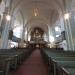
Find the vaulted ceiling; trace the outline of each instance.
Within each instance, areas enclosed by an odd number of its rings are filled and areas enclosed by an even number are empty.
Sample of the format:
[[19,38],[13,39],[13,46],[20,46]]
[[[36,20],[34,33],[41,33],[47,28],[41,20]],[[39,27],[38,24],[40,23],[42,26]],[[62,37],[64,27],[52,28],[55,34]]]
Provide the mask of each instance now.
[[[24,24],[27,25],[28,28],[30,29],[35,27],[39,27],[46,31],[48,30],[48,25],[50,25],[50,26],[56,22],[59,18],[60,13],[64,10],[64,2],[63,1],[65,0],[12,0],[12,7],[11,5],[12,9],[11,8],[12,11],[10,12],[14,13],[15,17],[18,13],[19,12],[21,12],[22,16],[22,17],[24,20]],[[37,14],[37,16],[34,15]]]

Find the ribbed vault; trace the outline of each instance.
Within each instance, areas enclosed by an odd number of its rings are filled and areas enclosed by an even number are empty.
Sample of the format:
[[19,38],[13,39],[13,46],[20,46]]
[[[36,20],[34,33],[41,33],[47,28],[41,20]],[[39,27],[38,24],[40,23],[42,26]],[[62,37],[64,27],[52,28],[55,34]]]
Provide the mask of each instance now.
[[[29,25],[24,27],[26,27],[30,29],[35,27],[39,27],[42,28],[46,33],[48,29],[48,24],[49,26],[50,27],[55,24],[58,19],[59,21],[59,16],[60,14],[64,9],[63,5],[64,7],[64,2],[61,0],[21,0],[23,1],[19,0],[14,1],[16,0],[12,0],[12,4],[11,8],[12,6],[11,12],[14,13],[16,12],[17,13],[12,15],[16,17],[18,17],[15,15],[17,15],[19,11],[21,11],[22,17],[24,21],[23,24],[25,25]],[[35,12],[39,14],[35,17],[34,13],[34,9],[37,9],[37,12]]]

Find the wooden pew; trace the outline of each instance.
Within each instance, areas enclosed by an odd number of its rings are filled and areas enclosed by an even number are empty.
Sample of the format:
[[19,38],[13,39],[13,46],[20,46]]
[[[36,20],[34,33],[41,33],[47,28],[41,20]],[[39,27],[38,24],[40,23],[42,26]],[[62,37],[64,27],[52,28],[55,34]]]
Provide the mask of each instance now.
[[0,53],[0,74],[3,75],[1,74],[8,75],[9,71],[11,67],[15,67],[16,68],[18,64],[18,63],[23,62],[24,58],[25,60],[31,52],[31,50],[25,49],[13,49],[9,50],[5,49],[7,50],[1,50]]
[[[64,62],[63,60],[61,61],[61,60],[53,60],[53,67],[54,67],[54,70],[57,73],[55,75],[60,75],[60,74],[63,75],[63,73],[64,73],[64,75],[66,74],[67,71],[67,75],[72,74],[71,70],[73,70],[74,69],[75,70],[75,61],[74,60],[72,61],[72,60],[65,60]],[[59,68],[61,68],[62,72],[60,72],[60,69]],[[63,69],[64,68],[66,69],[66,71]],[[75,74],[75,72],[73,72]],[[61,73],[59,74],[59,73]],[[69,69],[69,70],[68,69]],[[65,73],[64,72],[65,72]]]
[[[47,62],[49,62],[49,67],[50,69],[49,70],[51,70],[51,68],[53,67],[53,72],[54,72],[54,75],[70,75],[71,74],[74,75],[75,73],[74,70],[75,70],[75,52],[71,52],[71,51],[65,52],[65,51],[49,51],[49,50],[43,50],[43,52],[42,52],[45,56],[44,57],[46,56],[47,59]],[[67,68],[67,70],[64,69],[63,67]],[[68,69],[70,70],[68,71]],[[53,66],[51,67],[51,66]],[[71,71],[71,70],[73,70]],[[65,65],[64,64],[65,64]],[[58,70],[58,71],[57,71]],[[73,72],[72,72],[73,71]]]

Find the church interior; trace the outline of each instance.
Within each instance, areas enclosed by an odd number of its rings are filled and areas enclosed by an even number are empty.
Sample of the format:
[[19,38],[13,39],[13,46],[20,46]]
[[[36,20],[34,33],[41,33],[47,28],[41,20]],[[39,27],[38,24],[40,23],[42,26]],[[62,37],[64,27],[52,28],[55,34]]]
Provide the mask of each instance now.
[[0,75],[75,75],[75,28],[75,0],[0,0]]

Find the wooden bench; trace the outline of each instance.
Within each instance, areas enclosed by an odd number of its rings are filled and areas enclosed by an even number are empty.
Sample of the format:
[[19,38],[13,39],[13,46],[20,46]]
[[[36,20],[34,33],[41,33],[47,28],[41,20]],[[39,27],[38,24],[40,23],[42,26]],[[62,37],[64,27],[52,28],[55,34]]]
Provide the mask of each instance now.
[[12,68],[16,69],[16,68],[20,62],[20,65],[24,60],[25,59],[29,56],[32,51],[30,50],[32,49],[14,49],[6,50],[8,49],[4,50],[0,50],[0,74],[3,75],[1,74],[7,75],[8,75],[8,74],[10,70],[10,68]]
[[[62,51],[56,50],[58,51],[54,50],[53,51],[48,49],[47,50],[43,49],[45,50],[42,50],[42,52],[44,56],[47,61],[46,62],[48,63],[49,67],[49,71],[53,70],[53,74],[56,75],[74,75],[75,74],[74,69],[75,71],[75,52],[68,51],[64,52],[66,51]],[[72,70],[72,71],[71,72],[71,70]]]

